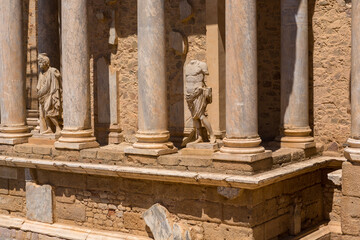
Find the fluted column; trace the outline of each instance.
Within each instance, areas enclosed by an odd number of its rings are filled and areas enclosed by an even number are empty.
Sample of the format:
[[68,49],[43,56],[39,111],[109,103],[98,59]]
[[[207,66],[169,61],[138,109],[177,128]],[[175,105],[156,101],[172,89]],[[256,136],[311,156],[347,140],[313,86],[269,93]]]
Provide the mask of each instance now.
[[256,0],[227,0],[226,3],[226,137],[224,140],[224,147],[220,148],[222,153],[243,154],[250,154],[261,153],[265,151],[263,147],[259,146],[261,140],[258,134],[257,89],[257,35],[256,12]]
[[0,144],[8,144],[12,145],[27,142],[30,136],[29,129],[26,124],[25,79],[25,58],[23,42],[23,33],[22,0],[2,0],[0,3],[0,102],[1,116],[0,139]]
[[311,130],[309,126],[309,98],[308,81],[309,77],[308,64],[308,0],[281,0],[281,122],[282,120],[281,129],[282,134],[281,141],[281,147],[287,147],[302,148],[315,147],[314,139],[310,136]]
[[125,151],[128,153],[158,155],[176,151],[172,143],[169,142],[167,98],[166,68],[165,49],[165,8],[164,4],[165,0],[138,0],[138,96],[138,131],[136,136],[138,140],[133,146]]
[[61,42],[62,46],[62,69],[63,91],[63,110],[64,126],[59,141],[55,143],[55,148],[72,149],[80,149],[94,147],[98,146],[91,127],[90,94],[89,69],[88,31],[87,24],[87,0],[63,0],[61,6],[61,15],[62,23],[61,28],[62,38]]
[[347,142],[348,146],[345,150],[345,157],[349,160],[356,161],[360,161],[360,28],[358,27],[360,24],[360,0],[352,0],[352,32],[351,67],[351,133],[350,137]]

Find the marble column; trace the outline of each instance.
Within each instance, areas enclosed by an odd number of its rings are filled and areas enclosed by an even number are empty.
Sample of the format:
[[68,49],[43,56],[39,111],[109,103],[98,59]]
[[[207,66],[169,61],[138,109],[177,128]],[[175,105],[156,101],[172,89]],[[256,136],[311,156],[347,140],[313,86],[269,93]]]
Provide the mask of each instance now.
[[281,0],[281,122],[281,147],[306,148],[315,147],[314,139],[310,136],[311,130],[309,126],[309,100],[308,77],[309,79],[308,62],[308,0]]
[[360,24],[360,0],[352,0],[352,33],[351,70],[351,133],[350,137],[347,142],[348,146],[345,150],[345,156],[348,160],[355,161],[360,161],[360,28],[358,27]]
[[38,34],[38,53],[46,53],[49,58],[51,62],[51,66],[56,67],[54,68],[60,69],[60,51],[59,30],[60,32],[59,25],[59,4],[58,0],[38,0],[38,20],[37,24]]
[[165,45],[165,8],[164,4],[165,0],[138,0],[138,86],[139,90],[138,95],[138,131],[136,135],[138,141],[134,144],[132,148],[125,149],[125,152],[135,154],[160,155],[178,151],[169,140],[167,96]]
[[0,75],[0,103],[1,115],[0,138],[0,144],[7,144],[12,145],[27,142],[30,136],[29,129],[26,123],[25,67],[25,58],[23,40],[23,31],[22,0],[2,0],[0,4]]
[[225,0],[206,0],[206,7],[206,60],[210,74],[207,78],[207,85],[212,88],[212,103],[208,105],[207,109],[208,113],[208,117],[214,132],[217,138],[222,139],[225,134],[225,61]]
[[226,137],[224,140],[224,146],[220,149],[221,153],[215,159],[223,159],[227,153],[227,158],[242,161],[241,155],[258,155],[257,159],[265,158],[269,158],[271,153],[265,150],[260,144],[261,140],[258,134],[257,90],[257,33],[256,10],[256,0],[226,0],[226,97]]
[[91,127],[90,92],[89,71],[89,56],[87,18],[87,0],[63,0],[61,6],[61,16],[62,22],[61,27],[62,43],[62,69],[63,91],[63,110],[64,126],[59,141],[55,143],[55,148],[68,149],[73,149],[78,150],[86,148],[96,147],[99,145],[93,135],[93,131]]

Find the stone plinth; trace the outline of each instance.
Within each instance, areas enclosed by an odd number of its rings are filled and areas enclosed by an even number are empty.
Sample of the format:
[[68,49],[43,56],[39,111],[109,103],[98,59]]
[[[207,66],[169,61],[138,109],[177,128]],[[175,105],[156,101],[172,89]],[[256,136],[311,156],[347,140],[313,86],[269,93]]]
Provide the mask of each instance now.
[[62,31],[62,65],[63,87],[63,107],[64,127],[61,132],[61,136],[55,144],[55,148],[66,149],[73,149],[77,150],[87,148],[95,147],[99,146],[93,134],[91,127],[90,94],[89,67],[89,57],[87,19],[87,0],[64,0],[61,7]]
[[47,145],[54,145],[54,144],[60,137],[60,135],[54,134],[44,134],[36,133],[34,132],[32,137],[30,138],[29,139],[29,144]]
[[281,147],[292,148],[315,148],[314,138],[310,136],[311,130],[309,126],[309,90],[308,81],[309,77],[308,62],[308,0],[282,0],[281,3],[281,77],[281,129],[282,133],[281,142]]
[[138,96],[138,131],[136,135],[137,141],[132,147],[124,151],[129,154],[138,154],[155,155],[172,153],[178,151],[169,140],[170,135],[168,130],[167,95],[165,45],[165,21],[164,10],[165,12],[164,0],[143,0],[138,2],[138,66],[138,87],[139,91]]
[[19,0],[6,0],[1,2],[0,7],[0,32],[4,33],[0,35],[0,77],[1,81],[0,86],[0,104],[1,114],[0,137],[0,144],[6,144],[13,145],[27,142],[28,137],[30,137],[29,129],[26,123],[25,84],[25,72],[24,59],[25,59],[23,43],[23,1]]
[[210,155],[219,150],[219,143],[211,143],[207,142],[199,143],[191,142],[186,145],[186,148],[182,149],[180,152],[181,154],[186,155]]

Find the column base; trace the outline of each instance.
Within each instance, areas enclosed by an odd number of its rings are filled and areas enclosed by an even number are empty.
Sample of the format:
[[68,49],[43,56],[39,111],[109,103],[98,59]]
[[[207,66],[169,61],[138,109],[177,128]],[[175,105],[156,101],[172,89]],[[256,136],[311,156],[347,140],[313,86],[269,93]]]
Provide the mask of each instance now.
[[314,139],[311,135],[310,137],[311,130],[308,126],[303,128],[289,129],[284,129],[283,132],[284,136],[277,138],[280,142],[280,146],[283,148],[294,148],[303,149],[316,148],[316,142],[315,144]]
[[58,141],[54,144],[55,148],[60,149],[79,150],[88,148],[92,148],[99,147],[99,143],[95,141],[97,140],[96,139],[92,134],[92,130],[88,129],[86,130],[62,130],[61,132],[61,136]]
[[176,153],[179,150],[170,142],[168,142],[169,136],[170,136],[168,131],[151,133],[153,132],[140,132],[140,131],[136,134],[136,138],[139,140],[135,143],[134,143],[132,147],[124,148],[124,152],[128,154],[141,155],[145,155],[158,156],[166,154]]
[[0,130],[0,144],[9,145],[15,145],[19,144],[26,143],[28,142],[28,138],[32,136],[32,133],[29,133],[29,129],[27,125],[23,125],[19,126],[11,126],[1,127]]
[[345,148],[344,153],[345,158],[350,161],[355,162],[360,162],[360,140],[349,138],[347,141],[347,142],[349,146]]
[[110,132],[108,136],[108,140],[109,144],[118,144],[122,143],[124,139],[123,136],[121,127],[117,125],[111,125],[109,129]]

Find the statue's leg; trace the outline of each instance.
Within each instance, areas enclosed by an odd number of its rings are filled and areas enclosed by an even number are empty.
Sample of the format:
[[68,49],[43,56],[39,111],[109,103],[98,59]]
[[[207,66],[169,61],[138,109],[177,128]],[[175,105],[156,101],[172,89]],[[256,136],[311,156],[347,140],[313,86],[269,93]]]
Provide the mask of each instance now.
[[39,105],[39,114],[40,112],[39,120],[40,130],[40,134],[41,134],[46,131],[48,127],[45,119],[45,115],[43,106],[40,102]]
[[196,138],[195,143],[203,142],[203,140],[201,134],[201,123],[200,119],[193,119],[194,126],[196,129]]
[[208,119],[205,115],[202,115],[200,118],[201,121],[204,126],[208,132],[210,136],[210,143],[215,143],[216,139],[216,138],[213,131],[210,123]]
[[44,131],[43,134],[47,134],[52,133],[51,124],[52,123],[49,117],[45,117],[46,124],[47,126],[47,130]]
[[61,128],[57,117],[50,117],[51,122],[53,123],[56,129],[55,134],[60,134],[61,130]]

